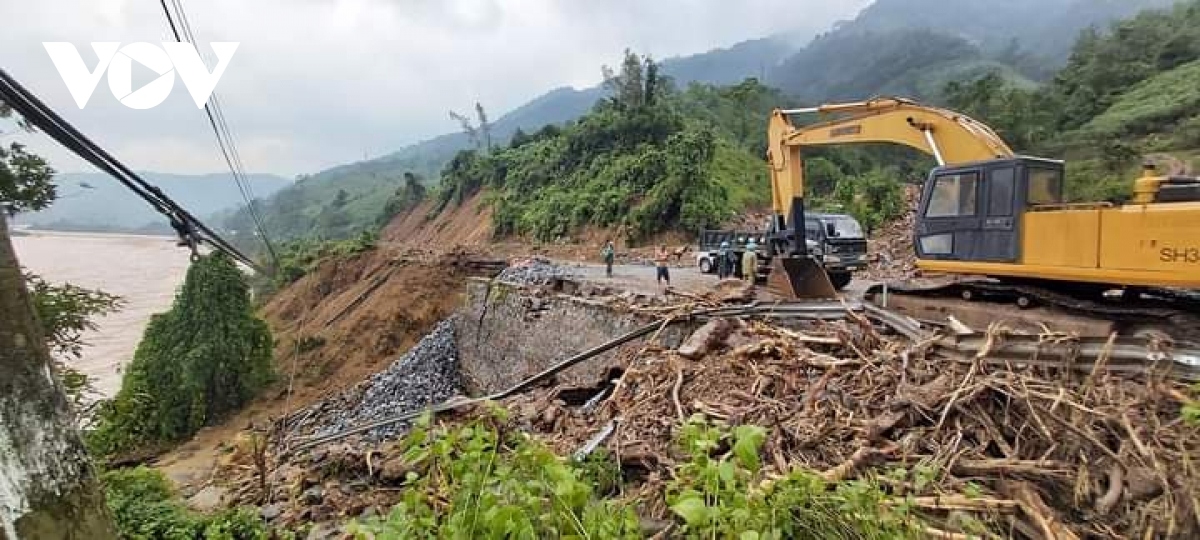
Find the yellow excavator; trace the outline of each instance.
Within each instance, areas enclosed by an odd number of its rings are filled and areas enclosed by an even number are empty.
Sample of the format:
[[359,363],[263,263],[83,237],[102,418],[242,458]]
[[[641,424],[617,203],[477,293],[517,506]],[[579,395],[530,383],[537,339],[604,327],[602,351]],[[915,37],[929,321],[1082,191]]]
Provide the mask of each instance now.
[[[913,233],[917,264],[921,271],[982,278],[974,288],[961,288],[963,297],[994,292],[1009,293],[1028,303],[1023,291],[1040,291],[1040,296],[1069,295],[1077,301],[1094,301],[1099,294],[1120,289],[1140,298],[1147,293],[1161,297],[1187,296],[1186,290],[1200,289],[1200,178],[1157,175],[1149,165],[1134,183],[1130,203],[1068,203],[1064,198],[1064,162],[1016,155],[991,127],[960,113],[899,98],[880,98],[867,101],[825,105],[812,108],[774,111],[768,125],[768,158],[773,192],[774,218],[770,228],[770,253],[773,267],[767,282],[770,289],[789,297],[835,297],[827,277],[807,251],[804,239],[804,147],[862,143],[895,143],[933,155],[938,164],[923,185]],[[792,116],[814,113],[825,115],[825,121],[802,126],[793,125]]]

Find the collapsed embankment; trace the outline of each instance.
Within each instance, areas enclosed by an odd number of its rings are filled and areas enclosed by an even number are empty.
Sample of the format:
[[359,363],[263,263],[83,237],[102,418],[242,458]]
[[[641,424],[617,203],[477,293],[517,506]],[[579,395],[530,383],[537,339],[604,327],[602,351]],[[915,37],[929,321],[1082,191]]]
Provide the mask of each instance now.
[[331,258],[273,296],[260,312],[270,325],[275,341],[274,353],[276,381],[241,412],[221,424],[201,430],[193,439],[161,457],[153,464],[169,476],[187,497],[210,483],[216,461],[226,458],[234,440],[243,430],[265,430],[273,421],[351,387],[382,370],[462,305],[466,280],[473,276],[494,276],[505,264],[466,251],[437,254],[415,249],[390,249],[385,247],[354,255]]

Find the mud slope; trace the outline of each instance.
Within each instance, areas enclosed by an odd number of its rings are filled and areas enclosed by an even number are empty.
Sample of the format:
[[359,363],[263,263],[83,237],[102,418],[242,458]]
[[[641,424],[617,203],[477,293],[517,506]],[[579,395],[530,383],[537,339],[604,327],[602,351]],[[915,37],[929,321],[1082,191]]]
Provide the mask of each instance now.
[[441,212],[431,218],[430,215],[435,207],[436,201],[430,199],[425,201],[413,209],[397,216],[381,233],[381,238],[387,242],[433,249],[457,246],[481,246],[489,243],[493,233],[492,210],[484,201],[483,192],[474,195],[461,205],[449,205]]
[[629,245],[623,227],[605,228],[590,226],[574,232],[571,236],[548,242],[525,236],[507,236],[495,239],[492,209],[485,201],[486,193],[481,191],[459,205],[450,204],[439,213],[430,216],[437,202],[427,200],[411,210],[397,215],[381,232],[380,237],[384,244],[442,252],[460,247],[486,249],[488,253],[498,257],[522,257],[530,255],[540,255],[562,260],[600,262],[599,253],[605,241],[611,239],[616,243],[618,263],[650,260],[656,245],[666,245],[673,249],[694,243],[694,234],[674,231],[657,234],[635,245]]
[[329,261],[273,299],[261,312],[274,331],[278,371],[285,377],[295,372],[294,405],[355,383],[385,366],[411,346],[462,302],[463,278],[451,266],[441,267],[433,256],[419,251],[386,252],[377,250],[352,259]]

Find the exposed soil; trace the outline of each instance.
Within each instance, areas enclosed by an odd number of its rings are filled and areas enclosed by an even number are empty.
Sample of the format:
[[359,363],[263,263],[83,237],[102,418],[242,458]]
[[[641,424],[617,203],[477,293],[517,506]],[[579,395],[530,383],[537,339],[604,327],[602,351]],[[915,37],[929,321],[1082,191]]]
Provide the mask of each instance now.
[[495,257],[514,258],[535,255],[562,261],[601,263],[600,253],[605,241],[612,240],[616,248],[616,263],[638,264],[650,262],[659,246],[667,246],[670,252],[693,246],[694,236],[677,232],[660,233],[633,246],[628,242],[623,228],[609,229],[590,226],[571,236],[545,241],[530,237],[493,238],[492,210],[485,202],[486,193],[481,192],[469,198],[460,205],[449,204],[441,213],[432,214],[436,201],[426,201],[413,209],[397,216],[381,233],[381,241],[389,245],[435,251],[448,251],[461,248],[484,249]]
[[436,215],[431,215],[437,202],[431,199],[425,201],[410,211],[400,214],[389,223],[380,234],[381,240],[424,249],[449,249],[456,246],[481,246],[489,243],[493,234],[492,213],[491,207],[485,204],[483,193],[478,193],[458,206],[452,204]]

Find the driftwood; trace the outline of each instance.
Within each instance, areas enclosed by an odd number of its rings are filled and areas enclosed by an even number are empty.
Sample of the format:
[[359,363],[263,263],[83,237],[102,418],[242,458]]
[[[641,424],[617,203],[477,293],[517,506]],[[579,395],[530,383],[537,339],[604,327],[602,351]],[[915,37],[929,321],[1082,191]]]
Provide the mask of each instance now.
[[[1034,538],[1188,538],[1200,517],[1192,500],[1200,500],[1200,471],[1188,463],[1192,456],[1200,455],[1200,432],[1180,420],[1180,407],[1192,403],[1191,390],[1182,382],[1066,365],[1056,370],[1044,361],[1034,366],[991,361],[988,355],[1005,341],[1003,328],[989,328],[976,362],[945,361],[920,343],[876,333],[867,321],[856,319],[785,328],[748,320],[720,342],[707,342],[703,355],[687,361],[670,350],[646,350],[627,357],[621,383],[599,407],[584,413],[568,408],[555,427],[535,434],[568,453],[606,421],[622,417],[620,428],[604,444],[625,463],[647,466],[655,478],[666,478],[677,459],[674,425],[696,413],[729,425],[752,424],[769,428],[762,456],[770,474],[778,475],[801,466],[832,482],[859,477],[877,478],[909,499],[931,528],[930,535],[958,539],[951,515],[966,512],[991,525],[998,535]],[[670,517],[660,499],[665,484],[660,480],[630,489],[650,506],[642,510],[656,518]],[[932,482],[889,484],[881,473],[922,464],[935,472]],[[508,406],[518,410],[535,396],[518,396]],[[1054,333],[1046,339],[1061,343],[1071,338]]]

